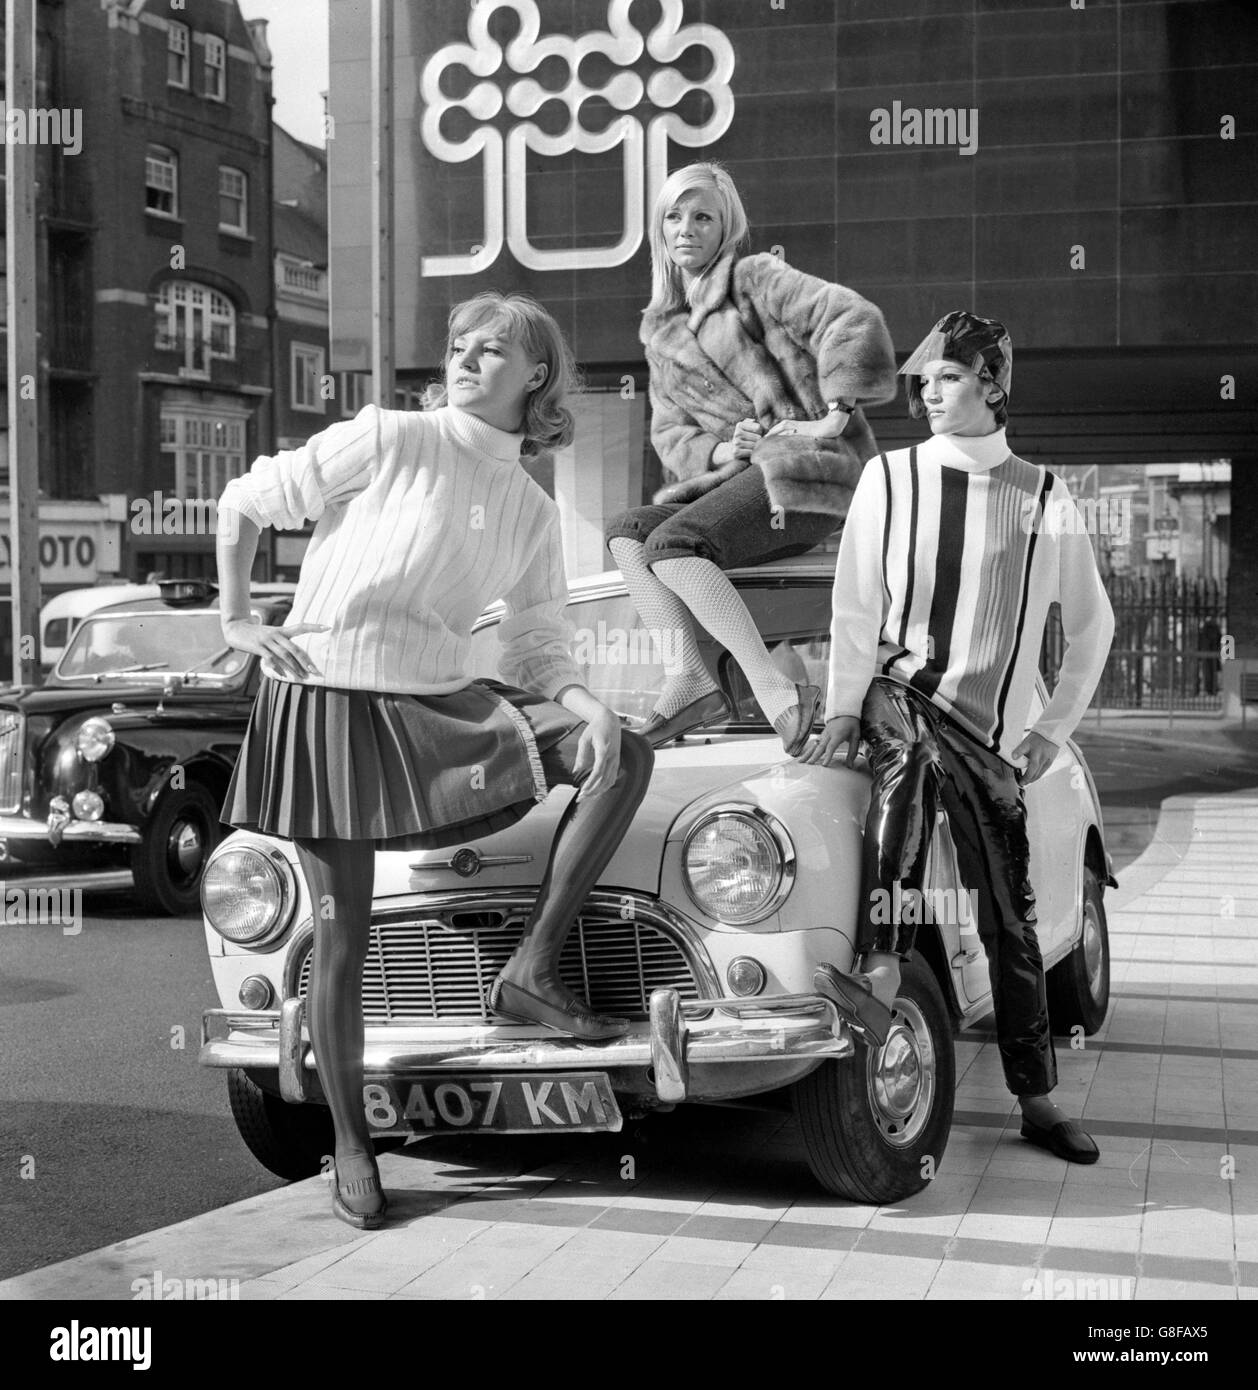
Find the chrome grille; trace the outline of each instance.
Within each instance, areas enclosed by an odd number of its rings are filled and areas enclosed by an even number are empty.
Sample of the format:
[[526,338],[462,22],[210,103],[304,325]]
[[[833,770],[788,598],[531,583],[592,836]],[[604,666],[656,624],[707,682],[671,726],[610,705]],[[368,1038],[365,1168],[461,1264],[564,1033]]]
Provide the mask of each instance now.
[[22,782],[25,722],[24,717],[20,713],[9,711],[0,711],[0,810],[7,813],[20,811],[22,798]]
[[[495,909],[475,911],[453,910],[422,917],[411,915],[373,922],[363,982],[364,1017],[367,1024],[387,1024],[413,1019],[490,1021],[487,1003],[489,988],[520,940],[526,915],[523,911]],[[584,912],[570,932],[560,959],[560,979],[597,1011],[623,1017],[646,1018],[653,989],[675,987],[683,1000],[700,997],[695,975],[685,951],[672,936],[650,922],[606,917]],[[306,946],[298,973],[297,994],[306,997],[311,964],[311,943]]]

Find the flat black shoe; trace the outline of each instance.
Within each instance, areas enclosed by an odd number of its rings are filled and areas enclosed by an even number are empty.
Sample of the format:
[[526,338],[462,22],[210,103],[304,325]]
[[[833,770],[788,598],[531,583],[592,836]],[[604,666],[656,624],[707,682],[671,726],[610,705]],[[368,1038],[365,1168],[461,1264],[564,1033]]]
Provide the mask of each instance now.
[[664,716],[653,712],[636,730],[656,748],[696,729],[722,722],[727,722],[733,715],[725,695],[719,690],[715,690],[688,704],[671,716]]
[[1065,1120],[1046,1128],[1035,1124],[1024,1116],[1021,1125],[1021,1137],[1067,1161],[1083,1164],[1094,1164],[1099,1160],[1100,1152],[1094,1140],[1074,1121]]
[[804,750],[810,736],[822,698],[822,691],[815,685],[796,685],[797,703],[773,721],[775,729],[782,738],[786,753],[793,757]]
[[495,980],[490,992],[489,1005],[492,1012],[513,1021],[538,1024],[587,1041],[606,1041],[623,1035],[629,1031],[629,1020],[598,1014],[572,997],[562,1005],[551,1002],[500,977]]
[[814,971],[813,982],[818,991],[833,1001],[844,1017],[868,1044],[879,1047],[886,1043],[893,1021],[892,1012],[873,993],[867,976],[860,974],[846,974],[825,963]]
[[[384,1193],[378,1176],[354,1179],[342,1184],[334,1168],[332,1186],[332,1204],[334,1214],[343,1221],[359,1230],[374,1230],[383,1227],[388,1207],[388,1199]],[[383,1200],[379,1211],[368,1213],[361,1213],[353,1210],[344,1203],[341,1196],[342,1191],[352,1197],[365,1197],[379,1194]]]

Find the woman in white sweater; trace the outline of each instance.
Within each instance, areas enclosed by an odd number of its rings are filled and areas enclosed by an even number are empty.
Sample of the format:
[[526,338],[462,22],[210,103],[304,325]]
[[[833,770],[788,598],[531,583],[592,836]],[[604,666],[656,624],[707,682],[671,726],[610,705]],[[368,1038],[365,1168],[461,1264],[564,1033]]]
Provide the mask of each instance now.
[[[538,898],[518,948],[494,985],[489,1004],[497,1013],[595,1041],[618,1036],[628,1024],[596,1014],[558,980],[558,957],[573,919],[626,830],[650,780],[652,749],[585,689],[570,651],[566,587],[556,504],[520,467],[520,459],[570,442],[574,423],[564,400],[575,378],[571,355],[554,320],[531,298],[485,294],[453,309],[439,408],[426,412],[385,411],[372,406],[316,435],[301,449],[259,459],[220,498],[219,568],[224,639],[236,649],[261,654],[265,676],[225,803],[224,821],[293,839],[310,891],[316,937],[308,1005],[311,1042],[336,1130],[334,1212],[361,1230],[381,1225],[386,1207],[362,1103],[362,969],[368,944],[376,848],[425,849],[463,843],[510,825],[561,783],[580,788],[560,822]],[[249,616],[249,575],[261,527],[296,527],[316,521],[287,626],[257,626]],[[471,627],[488,602],[502,598],[508,611],[499,629],[503,683],[471,679],[466,670]]]

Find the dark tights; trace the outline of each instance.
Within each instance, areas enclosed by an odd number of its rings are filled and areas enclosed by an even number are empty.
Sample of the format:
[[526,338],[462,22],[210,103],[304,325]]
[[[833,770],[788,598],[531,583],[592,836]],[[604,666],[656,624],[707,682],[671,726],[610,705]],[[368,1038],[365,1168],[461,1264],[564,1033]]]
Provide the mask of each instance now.
[[[375,1174],[374,1150],[363,1107],[363,1047],[362,972],[369,944],[375,853],[372,841],[298,840],[294,843],[309,889],[314,925],[314,952],[307,1002],[308,1027],[319,1074],[335,1127],[337,1176],[344,1181]],[[618,775],[611,788],[582,802],[574,797],[560,819],[544,878],[520,943],[504,971],[516,984],[542,986],[550,997],[566,994],[557,978],[558,959],[568,932],[584,901],[614,853],[647,789],[654,758],[650,745],[633,733],[622,734]],[[584,781],[571,771],[580,729],[543,755],[548,779],[553,784]],[[370,1210],[378,1203],[344,1198],[351,1208]]]

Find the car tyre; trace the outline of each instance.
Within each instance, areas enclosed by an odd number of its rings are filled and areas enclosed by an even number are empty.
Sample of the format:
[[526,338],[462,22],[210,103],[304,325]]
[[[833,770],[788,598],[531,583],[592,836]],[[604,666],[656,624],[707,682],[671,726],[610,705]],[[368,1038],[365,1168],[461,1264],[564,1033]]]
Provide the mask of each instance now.
[[1093,868],[1084,869],[1081,907],[1083,926],[1080,939],[1070,953],[1047,973],[1046,982],[1051,1023],[1054,1034],[1065,1034],[1080,1026],[1085,1035],[1091,1035],[1101,1027],[1107,1014],[1110,995],[1110,950],[1102,884]]
[[955,1090],[955,1061],[952,1020],[935,975],[920,957],[904,964],[891,1032],[883,1048],[869,1048],[858,1042],[854,1057],[828,1061],[793,1086],[793,1101],[811,1169],[823,1188],[853,1202],[877,1204],[900,1201],[926,1188],[938,1169],[950,1134]]
[[244,1070],[231,1069],[227,1077],[229,1101],[233,1118],[243,1141],[257,1160],[277,1177],[297,1181],[325,1171],[324,1160],[334,1153],[334,1132],[330,1113],[325,1106],[312,1103],[292,1104],[260,1088]]
[[160,797],[143,831],[143,841],[131,849],[131,864],[137,900],[141,909],[183,916],[198,911],[200,882],[207,859],[224,832],[219,820],[220,805],[204,785],[192,781],[182,788],[169,790]]

